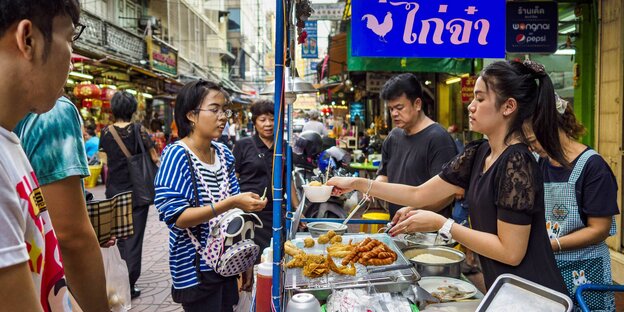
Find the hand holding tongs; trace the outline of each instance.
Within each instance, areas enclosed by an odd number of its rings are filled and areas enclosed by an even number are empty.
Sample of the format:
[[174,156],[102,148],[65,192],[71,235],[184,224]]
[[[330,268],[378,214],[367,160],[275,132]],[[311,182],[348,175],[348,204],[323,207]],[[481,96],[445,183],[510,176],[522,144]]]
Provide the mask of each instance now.
[[348,216],[343,222],[343,223],[341,224],[346,225],[348,222],[354,215],[364,204],[368,199],[369,197],[365,195],[358,203],[351,212]]

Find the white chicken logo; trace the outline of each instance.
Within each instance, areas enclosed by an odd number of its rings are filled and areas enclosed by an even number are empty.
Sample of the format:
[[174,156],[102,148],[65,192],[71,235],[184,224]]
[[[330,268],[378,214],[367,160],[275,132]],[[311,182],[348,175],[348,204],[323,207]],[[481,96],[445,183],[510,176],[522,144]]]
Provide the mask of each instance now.
[[367,28],[372,30],[375,34],[379,36],[379,40],[385,43],[387,43],[385,36],[392,30],[393,26],[392,16],[391,12],[387,12],[382,24],[380,24],[375,16],[371,14],[366,14],[362,17],[361,21],[367,20],[366,24]]

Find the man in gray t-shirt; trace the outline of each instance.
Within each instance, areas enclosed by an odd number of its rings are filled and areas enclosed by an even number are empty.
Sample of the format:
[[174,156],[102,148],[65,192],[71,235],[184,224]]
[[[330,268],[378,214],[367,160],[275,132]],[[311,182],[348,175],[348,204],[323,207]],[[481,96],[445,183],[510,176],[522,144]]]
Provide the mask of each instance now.
[[319,112],[315,110],[311,110],[309,113],[310,119],[304,126],[301,131],[307,131],[309,130],[314,131],[318,133],[322,136],[324,136],[328,134],[328,132],[325,126],[322,122],[318,121],[319,117]]
[[[396,128],[392,130],[384,142],[382,149],[382,159],[376,180],[379,181],[417,186],[427,181],[441,172],[442,166],[453,158],[457,153],[455,144],[451,136],[437,123],[424,114],[423,110],[422,91],[420,83],[415,75],[407,73],[395,76],[386,82],[381,92],[381,97],[386,103]],[[450,198],[428,209],[439,212],[443,215],[449,217],[451,213],[450,205],[454,199]],[[391,203],[390,207],[391,221],[401,207]],[[402,211],[407,212],[412,207],[405,207]]]

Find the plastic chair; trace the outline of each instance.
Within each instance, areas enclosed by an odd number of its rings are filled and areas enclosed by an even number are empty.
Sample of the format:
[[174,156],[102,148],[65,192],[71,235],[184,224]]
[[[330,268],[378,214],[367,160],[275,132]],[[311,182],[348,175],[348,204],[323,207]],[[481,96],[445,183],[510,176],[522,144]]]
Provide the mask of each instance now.
[[[390,216],[389,213],[381,212],[369,212],[363,214],[362,217],[363,220],[376,220],[380,221],[380,224],[384,225],[390,220]],[[379,230],[379,224],[371,224],[370,232],[368,228],[368,224],[361,224],[360,227],[360,232],[377,233]]]
[[584,312],[591,312],[584,300],[582,295],[583,291],[596,291],[605,292],[609,291],[618,292],[624,292],[624,285],[612,285],[590,284],[583,284],[576,289],[575,296],[580,309]]

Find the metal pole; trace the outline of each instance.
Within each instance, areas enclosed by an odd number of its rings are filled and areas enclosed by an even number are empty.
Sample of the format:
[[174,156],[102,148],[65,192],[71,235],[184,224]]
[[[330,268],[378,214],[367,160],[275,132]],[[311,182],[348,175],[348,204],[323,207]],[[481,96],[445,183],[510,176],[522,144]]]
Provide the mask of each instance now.
[[281,233],[282,229],[281,214],[281,205],[283,200],[282,189],[282,168],[283,164],[282,160],[283,146],[283,110],[281,104],[283,100],[284,82],[284,28],[285,18],[283,0],[276,0],[276,34],[275,65],[274,113],[275,119],[274,125],[275,137],[275,144],[273,174],[273,263],[272,286],[272,302],[274,311],[281,312],[281,254]]
[[291,229],[292,205],[292,177],[291,173],[293,169],[292,166],[292,127],[293,103],[288,103],[287,114],[287,134],[286,157],[286,174],[284,175],[286,179],[285,183],[286,185],[286,214],[287,218],[285,219],[286,229],[289,234]]

